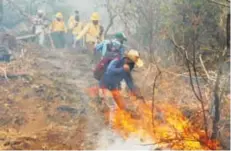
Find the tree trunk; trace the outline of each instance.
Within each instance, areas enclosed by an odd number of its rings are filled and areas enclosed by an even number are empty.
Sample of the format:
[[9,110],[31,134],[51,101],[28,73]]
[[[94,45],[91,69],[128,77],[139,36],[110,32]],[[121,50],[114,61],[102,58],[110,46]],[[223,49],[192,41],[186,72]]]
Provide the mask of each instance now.
[[220,80],[222,69],[222,62],[223,58],[221,54],[219,57],[218,67],[217,74],[217,75],[214,91],[214,99],[212,108],[213,120],[212,134],[211,138],[214,139],[218,138],[217,137],[218,131],[218,123],[220,119],[220,112],[219,108],[220,104],[220,99],[218,94],[219,92],[219,88]]
[[3,0],[0,0],[0,24],[2,24],[3,16],[4,15],[3,10]]
[[227,38],[227,49],[231,48],[230,47],[230,14],[228,14],[227,17],[226,32],[227,36],[226,34]]

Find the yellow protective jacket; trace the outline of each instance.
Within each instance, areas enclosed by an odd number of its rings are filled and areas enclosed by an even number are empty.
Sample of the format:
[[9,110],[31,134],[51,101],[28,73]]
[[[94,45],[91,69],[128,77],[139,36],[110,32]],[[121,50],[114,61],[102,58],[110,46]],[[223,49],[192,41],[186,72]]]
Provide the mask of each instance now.
[[75,16],[71,16],[68,21],[68,29],[71,30],[72,30],[74,26],[76,21],[75,20]]
[[51,27],[50,25],[51,32],[67,32],[67,31],[64,21],[59,21],[55,20],[51,23]]
[[79,34],[77,37],[77,40],[81,39],[83,36],[86,36],[86,42],[91,42],[96,43],[98,38],[101,38],[99,37],[100,29],[100,25],[95,25],[92,23],[88,23],[84,28]]
[[80,22],[76,23],[78,22],[76,22],[72,30],[72,34],[76,36],[79,35],[83,28],[83,24]]

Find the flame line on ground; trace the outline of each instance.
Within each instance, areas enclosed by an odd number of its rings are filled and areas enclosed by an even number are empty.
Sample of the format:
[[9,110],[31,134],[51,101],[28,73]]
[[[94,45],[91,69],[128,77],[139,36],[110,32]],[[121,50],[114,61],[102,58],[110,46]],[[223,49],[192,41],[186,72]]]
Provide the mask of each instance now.
[[[187,141],[198,142],[203,145],[204,145],[210,149],[213,150],[213,148],[212,148],[208,145],[207,144],[202,142],[201,140],[196,139],[192,140],[194,139],[164,139],[166,140],[162,140],[158,142],[147,144],[140,144],[138,145],[145,146],[154,146],[160,144],[169,144],[169,141]],[[176,142],[174,143],[172,144],[174,144],[178,143]]]

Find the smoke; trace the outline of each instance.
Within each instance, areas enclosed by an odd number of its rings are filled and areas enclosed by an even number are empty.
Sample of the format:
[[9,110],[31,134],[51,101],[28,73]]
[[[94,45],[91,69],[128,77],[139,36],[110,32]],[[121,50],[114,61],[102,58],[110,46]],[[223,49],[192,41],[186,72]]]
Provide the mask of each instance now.
[[[109,16],[107,10],[105,6],[105,1],[103,0],[67,0],[66,1],[65,3],[72,7],[70,7],[70,8],[74,14],[74,10],[78,10],[80,15],[80,20],[85,21],[89,21],[91,14],[95,11],[99,12],[101,20],[100,21],[101,24],[106,28],[109,23]],[[123,24],[122,26],[118,20],[114,22],[114,24],[111,28],[108,33],[113,33],[119,31],[123,31]]]
[[109,129],[105,129],[101,131],[98,143],[98,147],[97,150],[139,150],[148,151],[153,150],[158,147],[154,145],[144,145],[147,144],[152,144],[151,141],[144,140],[146,141],[141,140],[139,136],[134,134],[135,135],[130,135],[130,137],[129,138],[125,140],[111,130]]
[[68,4],[70,5],[72,10],[78,10],[80,15],[80,19],[83,20],[88,21],[92,13],[92,12],[97,11],[100,13],[101,19],[101,25],[102,23],[105,27],[107,25],[109,21],[107,12],[105,8],[100,5],[104,3],[104,1],[92,0],[66,0],[66,4]]

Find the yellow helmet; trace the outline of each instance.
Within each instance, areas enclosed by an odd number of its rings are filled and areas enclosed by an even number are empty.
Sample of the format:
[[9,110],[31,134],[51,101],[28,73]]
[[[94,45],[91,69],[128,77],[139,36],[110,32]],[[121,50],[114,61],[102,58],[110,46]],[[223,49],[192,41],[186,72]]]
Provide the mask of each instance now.
[[142,60],[140,59],[140,55],[138,51],[133,49],[130,50],[126,52],[125,53],[125,57],[126,57],[132,61],[134,62],[137,67],[142,67],[144,64]]
[[56,14],[56,18],[61,18],[62,20],[63,16],[61,12],[59,12]]
[[100,17],[98,13],[97,12],[93,12],[95,13],[92,13],[91,18],[92,21],[96,21],[100,20]]

